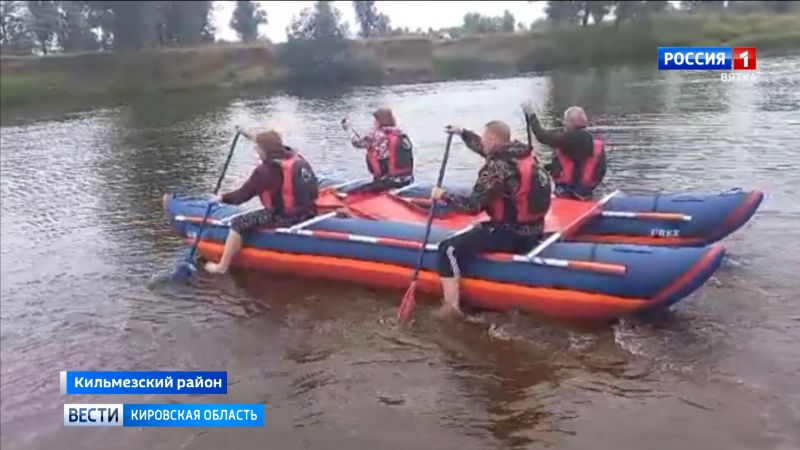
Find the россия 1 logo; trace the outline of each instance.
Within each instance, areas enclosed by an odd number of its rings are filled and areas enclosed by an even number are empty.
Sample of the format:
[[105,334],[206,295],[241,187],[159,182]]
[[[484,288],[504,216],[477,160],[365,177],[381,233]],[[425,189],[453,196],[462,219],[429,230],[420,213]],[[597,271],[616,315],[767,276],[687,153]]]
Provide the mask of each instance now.
[[721,73],[721,81],[737,81],[741,80],[756,81],[755,72],[757,65],[756,47],[658,47],[658,70],[705,70],[728,71]]

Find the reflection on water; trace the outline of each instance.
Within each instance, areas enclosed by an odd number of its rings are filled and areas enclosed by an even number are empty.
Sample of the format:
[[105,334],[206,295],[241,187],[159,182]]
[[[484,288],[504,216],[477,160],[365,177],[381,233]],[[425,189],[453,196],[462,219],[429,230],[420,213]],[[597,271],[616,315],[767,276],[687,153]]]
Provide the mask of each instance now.
[[[359,446],[406,448],[543,448],[798,448],[800,418],[797,285],[798,245],[786,235],[798,224],[796,138],[800,128],[800,60],[774,59],[763,62],[757,83],[724,83],[705,73],[659,73],[642,66],[510,79],[367,88],[302,97],[285,94],[240,100],[196,93],[144,98],[130,105],[34,116],[3,112],[1,185],[2,347],[2,448],[223,448],[262,448],[267,439],[277,448],[352,448]],[[442,328],[421,310],[412,330],[399,330],[392,325],[399,294],[356,286],[240,272],[221,278],[202,275],[190,286],[146,287],[151,275],[170,271],[184,247],[164,224],[158,196],[167,191],[206,192],[213,188],[236,124],[273,126],[310,159],[319,173],[350,179],[364,177],[363,153],[350,147],[338,121],[347,115],[359,130],[369,127],[373,108],[390,104],[415,143],[419,179],[433,181],[441,156],[446,123],[478,129],[490,119],[508,120],[519,139],[525,136],[519,103],[531,99],[547,123],[555,123],[565,107],[579,103],[588,109],[595,129],[611,142],[608,186],[633,191],[721,190],[737,186],[762,189],[770,195],[752,224],[726,241],[731,258],[711,283],[675,309],[647,322],[622,321],[612,327],[571,329],[517,313],[483,313],[470,322]],[[95,430],[75,434],[63,429],[56,373],[64,369],[134,369],[229,370],[230,386],[226,402],[266,402],[268,426],[263,431],[209,430]],[[471,183],[481,161],[457,142],[448,167],[447,183]],[[248,176],[255,160],[251,149],[239,146],[223,188],[233,188]],[[140,401],[222,401],[211,397],[150,397]],[[87,396],[74,401],[131,401]]]

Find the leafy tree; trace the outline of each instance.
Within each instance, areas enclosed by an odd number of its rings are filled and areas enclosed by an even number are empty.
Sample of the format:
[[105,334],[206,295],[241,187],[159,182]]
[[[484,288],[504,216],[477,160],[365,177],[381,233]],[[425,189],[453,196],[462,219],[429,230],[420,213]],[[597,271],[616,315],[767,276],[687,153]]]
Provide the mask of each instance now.
[[60,26],[61,22],[60,14],[57,5],[55,1],[28,1],[27,5],[30,16],[30,21],[28,27],[36,39],[39,50],[44,54],[48,54],[51,49],[56,45],[56,33]]
[[723,9],[725,5],[725,1],[710,1],[692,0],[687,1],[680,1],[681,8],[691,11],[706,10]]
[[30,54],[36,44],[33,37],[26,26],[26,16],[25,2],[19,1],[0,1],[0,49],[3,53],[20,54]]
[[104,7],[103,3],[109,2],[91,2],[87,1],[86,3],[89,9],[88,14],[88,19],[90,28],[99,30],[99,45],[101,49],[108,51],[113,50],[113,13],[110,8]]
[[616,17],[615,20],[615,26],[625,21],[634,21],[654,13],[665,11],[669,5],[667,1],[617,1],[614,11]]
[[288,40],[303,40],[320,42],[345,40],[349,32],[348,28],[346,23],[342,21],[341,12],[332,5],[330,1],[317,1],[313,8],[306,8],[300,12],[300,16],[294,19],[290,24],[287,30]]
[[63,1],[61,4],[61,24],[57,31],[59,45],[63,51],[68,52],[88,51],[97,50],[100,46],[100,42],[97,36],[92,30],[91,15],[91,11],[86,1]]
[[[391,33],[391,29],[390,20],[387,14],[380,13],[377,18],[375,22],[374,27],[375,36],[383,36],[387,35]],[[422,30],[419,27],[418,30]]]
[[378,12],[374,1],[352,1],[360,28],[360,35],[365,38],[390,34],[390,21],[388,16]]
[[168,42],[193,45],[207,40],[209,33],[213,36],[213,30],[209,21],[209,15],[212,5],[212,1],[161,1],[158,6],[159,23],[157,25],[161,33],[160,40]]
[[265,11],[261,9],[260,5],[252,1],[241,1],[236,1],[236,6],[230,24],[231,28],[236,31],[240,39],[244,42],[250,42],[255,41],[258,37],[258,27],[262,24],[267,24],[267,15]]
[[596,25],[601,23],[605,17],[605,16],[609,14],[615,2],[611,1],[584,1],[584,27],[587,23],[588,19],[590,15]]
[[577,23],[579,14],[582,10],[582,2],[570,1],[548,1],[545,10],[548,19],[552,22],[558,24],[570,24]]
[[516,21],[514,15],[507,10],[504,10],[504,14],[503,14],[501,23],[501,27],[504,32],[514,32],[515,28]]
[[137,50],[152,46],[157,40],[156,30],[160,19],[158,2],[139,1],[110,1],[113,18],[113,37],[114,49],[122,51]]
[[668,1],[664,0],[655,0],[651,1],[644,1],[642,8],[645,14],[660,13],[666,11],[670,9],[670,5]]
[[[463,19],[463,26],[462,24],[463,33],[467,35],[478,34],[485,34],[498,32],[504,29],[504,17],[496,17],[484,16],[478,13],[466,13]],[[513,31],[514,16],[509,13]]]
[[294,18],[287,29],[288,40],[281,48],[279,54],[281,61],[289,70],[289,79],[295,83],[329,83],[358,81],[370,74],[365,65],[359,65],[353,56],[347,36],[349,32],[346,22],[342,21],[341,12],[333,6],[330,1],[316,1],[313,7],[304,9],[298,17]]

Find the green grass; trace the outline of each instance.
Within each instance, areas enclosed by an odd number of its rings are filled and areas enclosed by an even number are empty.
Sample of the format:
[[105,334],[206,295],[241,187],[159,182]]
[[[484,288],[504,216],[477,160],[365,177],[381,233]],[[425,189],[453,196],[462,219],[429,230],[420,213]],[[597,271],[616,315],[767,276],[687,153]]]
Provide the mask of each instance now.
[[47,99],[64,97],[69,95],[68,89],[63,76],[58,72],[48,72],[42,73],[21,75],[17,74],[7,74],[0,77],[0,104],[7,106],[37,101]]
[[695,15],[667,14],[652,17],[633,24],[624,24],[617,28],[610,24],[585,27],[549,28],[546,33],[539,32],[531,36],[528,48],[518,61],[518,68],[523,71],[545,70],[563,67],[593,67],[654,59],[658,46],[756,46],[761,54],[800,51],[800,20],[800,15]]
[[800,47],[800,31],[793,30],[785,30],[781,33],[772,32],[758,35],[748,35],[735,38],[725,43],[726,46],[737,47],[735,46],[756,47],[760,55],[769,54],[780,54],[797,52]]

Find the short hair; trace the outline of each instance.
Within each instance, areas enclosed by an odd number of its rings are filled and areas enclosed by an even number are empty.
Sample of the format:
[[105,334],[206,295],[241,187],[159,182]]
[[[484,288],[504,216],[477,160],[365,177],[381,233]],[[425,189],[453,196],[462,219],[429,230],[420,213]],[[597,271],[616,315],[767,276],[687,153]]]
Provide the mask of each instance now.
[[396,122],[391,109],[387,108],[379,108],[372,114],[381,126],[394,127],[396,126]]
[[282,149],[283,145],[282,139],[279,133],[273,130],[266,129],[262,131],[257,134],[255,140],[257,144],[260,148],[266,152],[270,152],[274,153]]
[[492,134],[497,138],[504,143],[510,142],[511,138],[511,134],[509,126],[504,122],[497,120],[488,122],[485,126],[486,130]]
[[585,128],[588,124],[588,119],[584,109],[578,106],[571,106],[565,110],[564,115],[564,122],[572,125],[579,128]]

